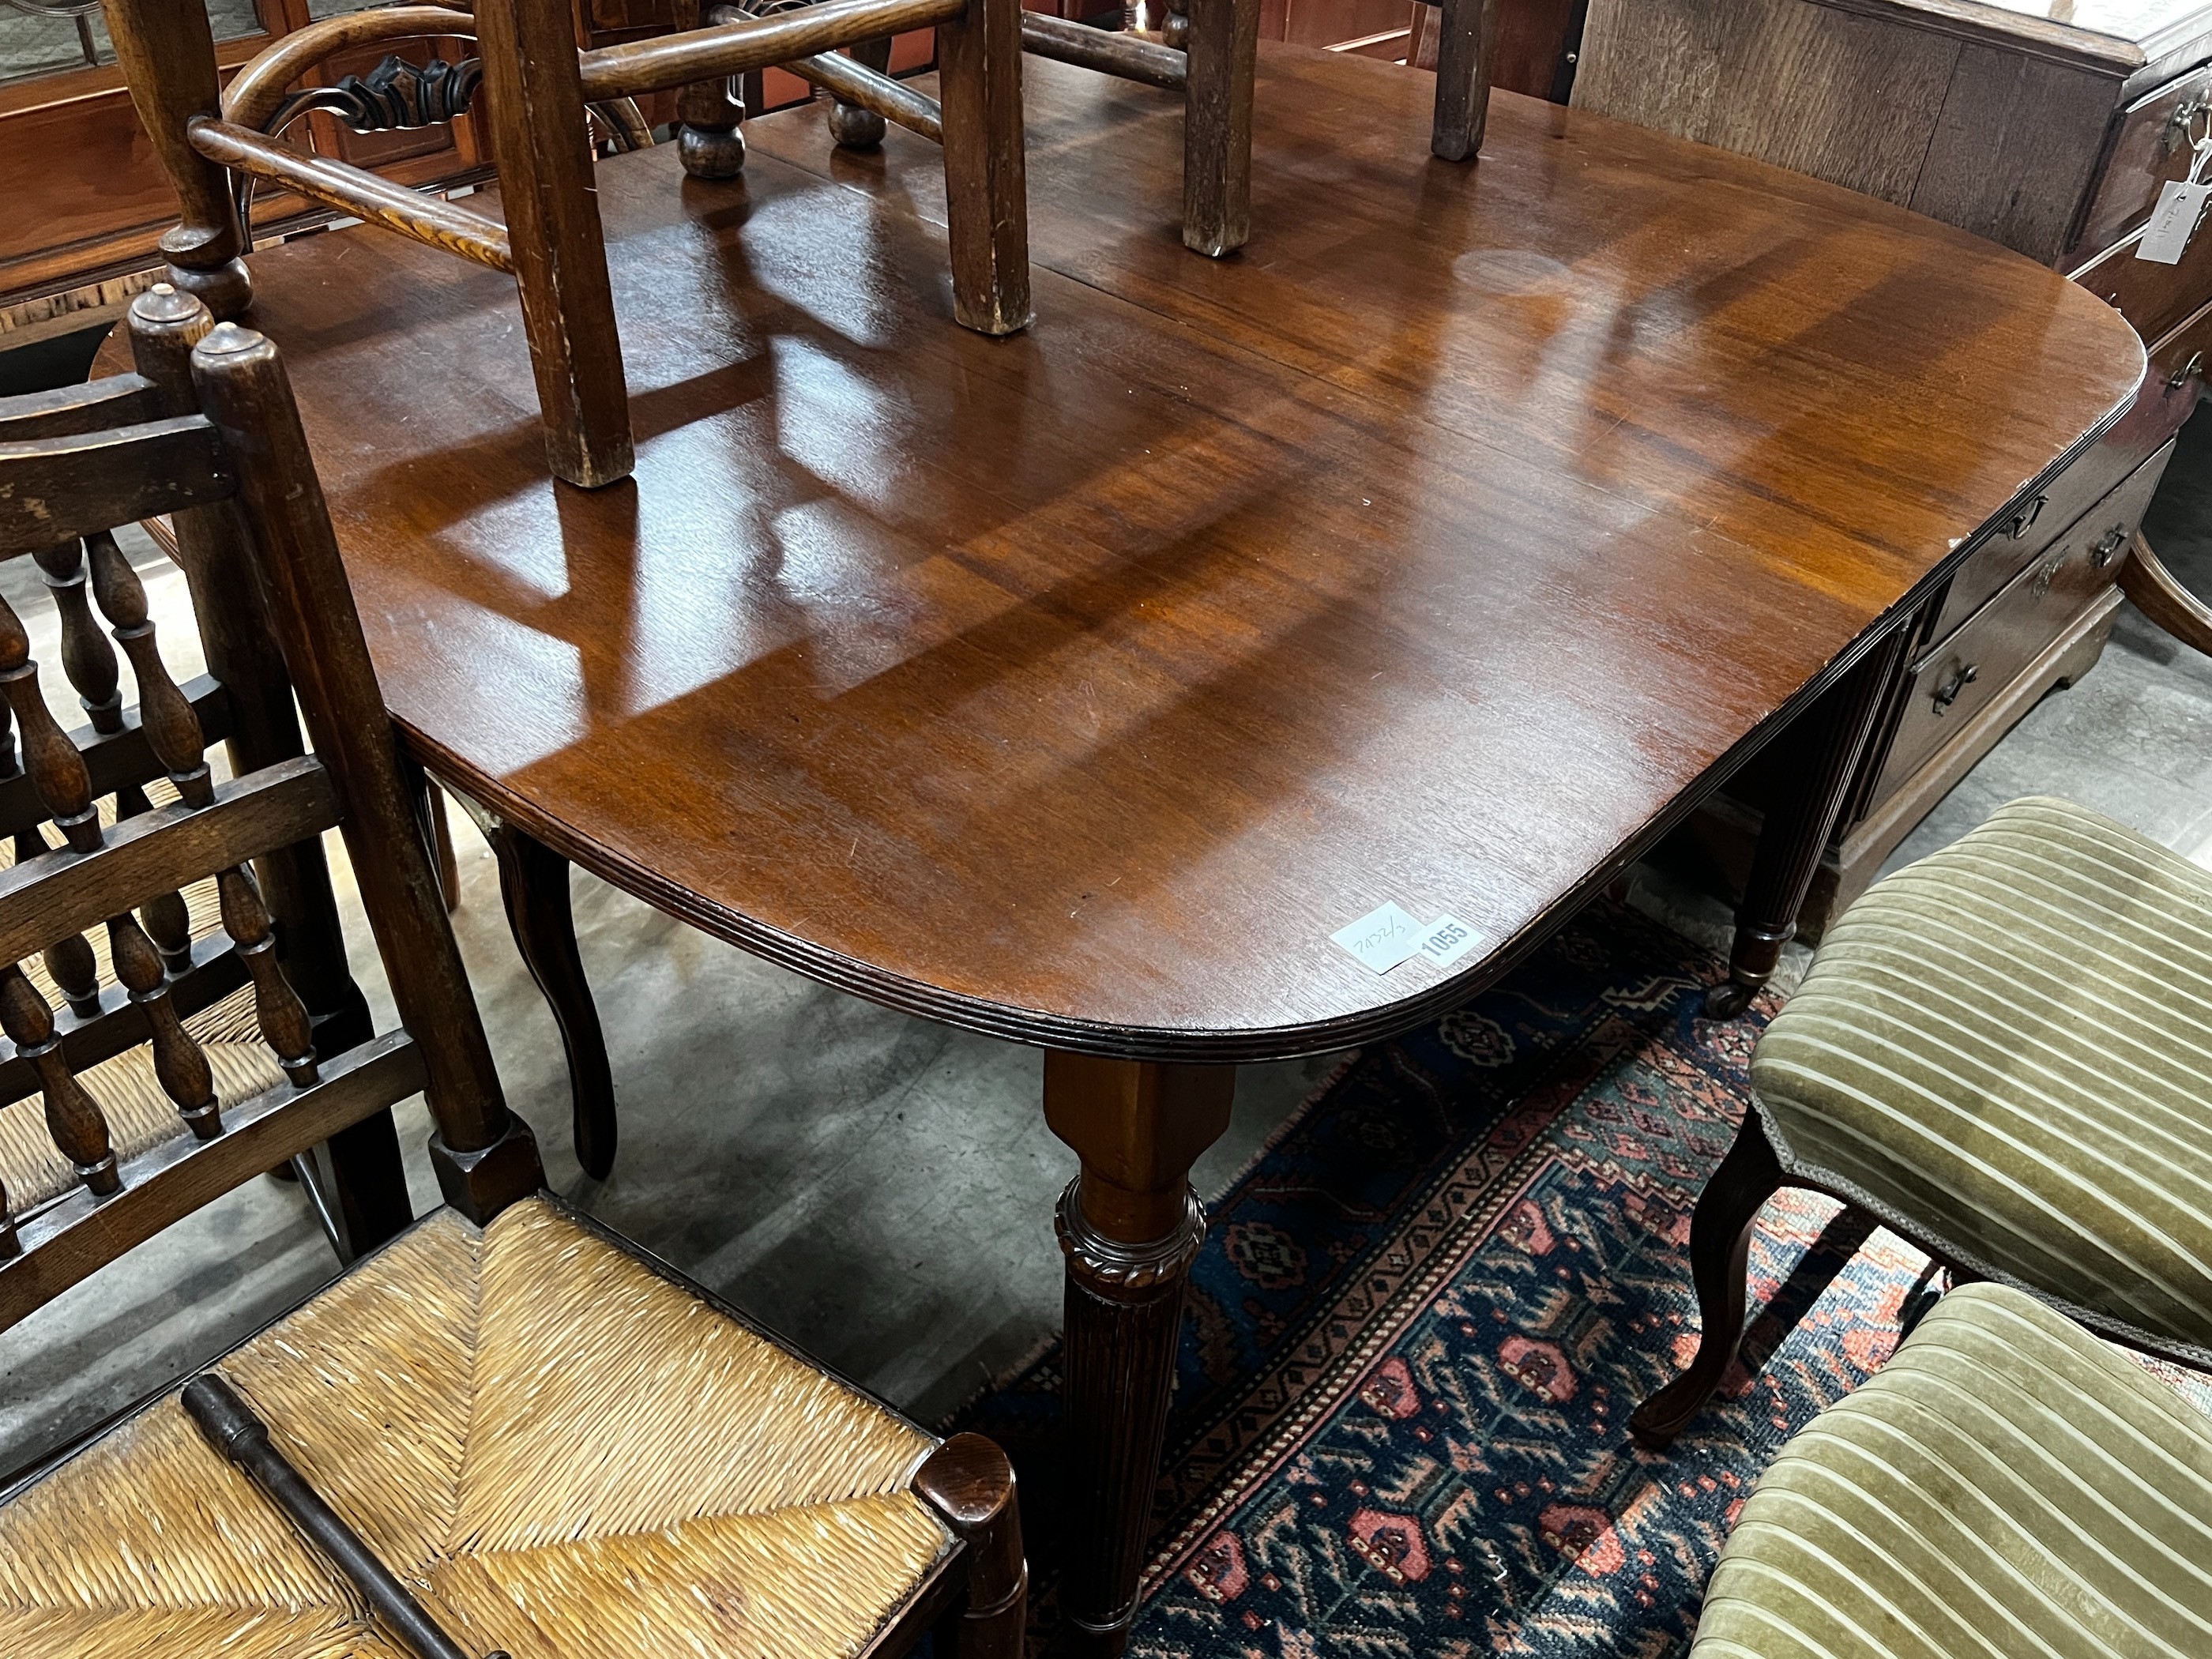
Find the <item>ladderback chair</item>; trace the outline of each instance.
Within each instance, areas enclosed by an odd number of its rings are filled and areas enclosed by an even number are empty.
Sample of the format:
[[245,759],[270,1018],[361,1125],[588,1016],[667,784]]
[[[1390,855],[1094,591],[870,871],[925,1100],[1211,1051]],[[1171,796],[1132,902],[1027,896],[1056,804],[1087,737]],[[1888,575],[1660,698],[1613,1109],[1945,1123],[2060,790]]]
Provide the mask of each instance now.
[[[2212,1370],[2212,872],[2086,808],[2052,798],[2015,800],[1960,841],[1877,883],[1830,928],[1802,986],[1762,1034],[1751,1062],[1752,1099],[1736,1140],[1697,1201],[1689,1244],[1702,1327],[1692,1363],[1637,1411],[1631,1428],[1648,1445],[1667,1444],[1692,1420],[1726,1373],[1744,1329],[1748,1236],[1764,1201],[1784,1183],[1828,1192],[1893,1229],[1966,1279],[1996,1280],[2040,1297],[2104,1335],[2184,1364]],[[2138,536],[2119,581],[2148,617],[2196,648],[2212,653],[2212,612],[2181,586]]]
[[[314,748],[217,781],[188,701],[169,692],[125,624],[147,737],[175,797],[107,825],[89,802],[84,756],[22,696],[27,775],[64,841],[0,872],[0,1023],[40,1081],[47,1133],[69,1177],[58,1194],[0,1198],[0,1324],[10,1323],[174,1220],[338,1128],[421,1091],[436,1124],[429,1154],[447,1201],[212,1368],[17,1484],[0,1503],[0,1650],[16,1659],[267,1659],[307,1651],[430,1658],[495,1649],[532,1658],[720,1651],[811,1657],[896,1651],[937,1623],[964,1659],[1011,1659],[1019,1650],[1026,1583],[1010,1468],[992,1443],[969,1435],[940,1443],[545,1193],[533,1138],[506,1104],[439,895],[287,380],[269,342],[161,289],[133,307],[143,342],[175,367],[188,349],[192,407],[173,413],[153,376],[102,381],[38,438],[1,426],[0,479],[0,557],[15,557],[155,514],[235,505]],[[251,862],[335,826],[341,832],[403,1024],[337,1055],[321,1055],[274,940]],[[25,962],[93,927],[104,927],[158,1079],[185,1131],[145,1149],[125,1144],[82,1078]],[[137,913],[210,877],[251,981],[267,1086],[231,1098],[175,1007],[173,981]]]
[[[24,623],[3,599],[0,609],[0,867],[23,864],[59,841],[73,846],[179,799],[157,748],[167,743],[222,741],[238,775],[294,759],[304,750],[290,685],[248,574],[235,522],[224,507],[181,507],[173,514],[177,555],[191,592],[206,672],[179,685],[167,672],[138,577],[107,530],[42,542],[30,550],[56,605],[59,668],[84,717],[67,731],[51,712]],[[246,1097],[276,1080],[276,1061],[253,1035],[246,934],[223,932],[219,884],[211,878],[149,898],[134,926],[66,933],[20,963],[24,975],[56,1010],[55,1039],[108,1118],[118,1144],[140,1152],[189,1132],[143,1048],[146,1000],[157,997],[204,1048],[219,1104]],[[312,838],[258,855],[258,886],[319,1054],[332,1058],[370,1036],[368,1005],[350,974],[321,842]],[[343,1260],[386,1239],[410,1218],[398,1148],[389,1113],[380,1110],[336,1133],[328,1155],[336,1191],[310,1187]],[[0,442],[24,442],[190,405],[190,386],[170,377],[118,388],[108,382],[11,400],[0,421]],[[20,1048],[0,1059],[0,1182],[19,1206],[46,1202],[73,1184],[38,1115],[39,1069]],[[140,332],[152,340],[176,323],[150,301]],[[126,702],[117,646],[130,660],[137,696]]]
[[[290,33],[244,69],[224,95],[205,9],[165,0],[107,0],[108,25],[137,108],[178,193],[182,221],[161,242],[171,283],[226,319],[242,315],[251,299],[246,236],[229,173],[271,182],[374,225],[515,277],[553,473],[571,483],[595,488],[628,477],[635,462],[623,372],[592,172],[587,108],[625,130],[624,100],[680,88],[681,155],[695,178],[733,177],[743,154],[730,78],[781,64],[942,143],[955,316],[962,325],[995,337],[1024,329],[1030,318],[1021,97],[1019,0],[836,0],[759,17],[731,11],[676,33],[579,52],[566,0],[483,0],[480,5],[410,5],[341,14]],[[398,79],[391,100],[331,99],[323,105],[377,124],[404,125],[447,119],[470,102],[481,74],[505,221],[403,188],[360,167],[290,148],[265,130],[301,106],[286,109],[289,86],[332,52],[422,36],[473,38],[481,50],[471,73]],[[936,27],[940,97],[932,100],[835,51],[912,27]]]

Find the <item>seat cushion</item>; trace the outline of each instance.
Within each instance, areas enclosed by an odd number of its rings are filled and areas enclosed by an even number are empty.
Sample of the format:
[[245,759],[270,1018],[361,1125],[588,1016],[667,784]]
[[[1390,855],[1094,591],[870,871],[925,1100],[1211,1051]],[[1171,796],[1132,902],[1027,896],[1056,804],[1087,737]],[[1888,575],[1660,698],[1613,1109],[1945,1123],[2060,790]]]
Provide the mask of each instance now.
[[1905,1221],[1982,1264],[2165,1340],[2212,1347],[2212,875],[2111,821],[2063,800],[2033,799],[2012,803],[1959,842],[1884,879],[1851,907],[1824,941],[1805,982],[1759,1041],[1751,1081],[1795,1159],[1822,1168]]
[[2033,1298],[2010,1288],[1983,1283],[1947,1296],[1875,1378],[1825,1412],[1788,1443],[1747,1499],[1708,1587],[1692,1659],[2110,1659],[2212,1653],[2212,1425],[2154,1377]]
[[[951,1534],[909,1486],[933,1441],[879,1406],[714,1308],[545,1199],[514,1206],[481,1231],[447,1211],[428,1218],[216,1367],[270,1425],[276,1444],[465,1648],[527,1659],[665,1659],[674,1653],[823,1659],[856,1652],[951,1547]],[[372,1626],[353,1592],[246,1479],[209,1448],[170,1394],[0,1507],[0,1651],[15,1659],[274,1659],[301,1655],[406,1656]]]

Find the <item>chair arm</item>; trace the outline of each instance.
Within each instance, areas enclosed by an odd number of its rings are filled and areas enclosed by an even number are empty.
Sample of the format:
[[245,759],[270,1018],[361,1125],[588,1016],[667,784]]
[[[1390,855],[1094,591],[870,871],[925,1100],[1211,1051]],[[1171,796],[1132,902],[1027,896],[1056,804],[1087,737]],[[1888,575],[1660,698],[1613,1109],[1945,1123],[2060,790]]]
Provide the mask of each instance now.
[[2212,608],[2182,586],[2160,560],[2140,532],[2133,538],[2129,556],[2118,573],[2118,582],[2122,592],[2152,621],[2185,645],[2212,656]]
[[477,27],[470,10],[440,5],[404,5],[345,13],[311,23],[284,36],[249,61],[224,91],[222,103],[224,120],[260,131],[285,100],[288,88],[321,60],[346,49],[385,40],[446,37],[475,40]]

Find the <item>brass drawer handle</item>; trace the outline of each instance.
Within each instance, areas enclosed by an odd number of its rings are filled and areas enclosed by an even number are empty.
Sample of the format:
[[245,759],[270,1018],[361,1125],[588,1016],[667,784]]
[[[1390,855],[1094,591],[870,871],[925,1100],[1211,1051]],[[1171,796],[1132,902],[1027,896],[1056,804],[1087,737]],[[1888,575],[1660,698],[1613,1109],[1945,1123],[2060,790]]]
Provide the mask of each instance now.
[[1964,663],[1933,692],[1933,708],[1937,714],[1943,714],[1955,702],[1966,686],[1975,682],[1978,677],[1978,665],[1972,663]]
[[2166,383],[2168,391],[2179,391],[2191,379],[2201,373],[2204,354],[2200,350],[2192,354],[2169,378]]
[[2024,538],[2035,522],[2048,498],[2039,495],[2006,522],[2003,532],[2009,538],[2017,539]]
[[2128,539],[2128,532],[2125,525],[2115,525],[2093,547],[2090,553],[2090,562],[2093,568],[2100,569],[2106,567],[2125,544]]
[[2200,97],[2183,101],[2172,110],[2162,131],[2160,147],[2161,155],[2168,156],[2186,145],[2194,147],[2195,138],[2192,129],[2200,118],[2212,117],[2212,98]]

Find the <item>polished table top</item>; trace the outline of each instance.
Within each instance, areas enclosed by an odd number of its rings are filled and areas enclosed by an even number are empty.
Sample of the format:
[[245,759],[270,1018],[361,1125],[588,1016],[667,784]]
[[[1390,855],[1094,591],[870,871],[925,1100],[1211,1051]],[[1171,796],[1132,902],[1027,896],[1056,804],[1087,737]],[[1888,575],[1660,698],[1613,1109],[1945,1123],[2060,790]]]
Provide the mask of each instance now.
[[[599,174],[639,452],[635,481],[589,495],[549,481],[518,313],[508,279],[371,230],[314,237],[255,255],[256,320],[287,352],[389,702],[435,768],[578,861],[698,925],[828,981],[929,1015],[1032,1042],[1152,1058],[1236,1060],[1334,1046],[1400,1027],[1466,994],[1594,890],[1802,699],[1973,533],[2129,400],[2143,359],[2126,325],[2086,292],[2015,255],[1840,189],[1600,118],[1499,94],[1479,167],[1427,156],[1430,77],[1352,56],[1262,50],[1250,248],[1217,265],[1179,246],[1180,102],[1171,95],[1028,59],[1036,326],[994,342],[951,324],[935,150],[895,131],[884,156],[832,155],[817,112],[762,122],[742,184],[686,182],[669,146],[605,163]],[[1467,922],[1484,941],[1448,971],[1422,956],[1378,975],[1330,939],[1383,902]]]

